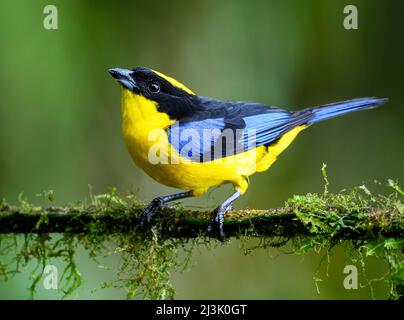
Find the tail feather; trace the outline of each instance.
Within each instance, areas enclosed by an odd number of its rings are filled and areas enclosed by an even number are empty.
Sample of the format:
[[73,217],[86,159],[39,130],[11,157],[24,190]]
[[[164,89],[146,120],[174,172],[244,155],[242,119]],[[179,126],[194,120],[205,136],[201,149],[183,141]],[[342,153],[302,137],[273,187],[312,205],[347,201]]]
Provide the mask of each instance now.
[[310,124],[342,115],[355,111],[363,110],[368,109],[374,108],[382,105],[387,102],[388,99],[384,98],[366,97],[364,98],[359,98],[351,100],[343,101],[325,105],[306,109],[301,111],[311,111],[313,115],[307,122],[307,124]]

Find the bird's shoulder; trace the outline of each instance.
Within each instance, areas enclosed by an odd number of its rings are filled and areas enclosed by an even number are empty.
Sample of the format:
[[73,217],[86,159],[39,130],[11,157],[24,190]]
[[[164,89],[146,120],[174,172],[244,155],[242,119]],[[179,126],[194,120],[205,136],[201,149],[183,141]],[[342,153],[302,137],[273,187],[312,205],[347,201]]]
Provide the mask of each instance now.
[[231,126],[242,127],[244,126],[244,118],[263,114],[278,113],[280,112],[285,113],[290,113],[289,112],[280,108],[259,103],[233,100],[222,100],[204,96],[195,96],[194,103],[200,107],[194,112],[194,113],[183,119],[183,121],[198,121],[210,119],[223,119],[224,122]]

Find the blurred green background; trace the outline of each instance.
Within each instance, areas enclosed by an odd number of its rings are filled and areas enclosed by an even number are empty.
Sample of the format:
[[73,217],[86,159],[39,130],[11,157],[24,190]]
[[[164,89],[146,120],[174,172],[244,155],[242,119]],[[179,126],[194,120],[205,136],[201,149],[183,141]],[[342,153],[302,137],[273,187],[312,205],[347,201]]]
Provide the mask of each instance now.
[[[248,193],[236,203],[236,207],[268,208],[281,205],[291,195],[322,191],[321,164],[327,162],[331,191],[387,178],[404,179],[403,117],[404,31],[402,19],[404,2],[400,1],[229,1],[51,1],[58,8],[59,30],[45,30],[43,9],[50,1],[1,0],[0,9],[0,195],[15,203],[21,191],[31,201],[41,204],[43,199],[35,195],[44,190],[55,189],[55,203],[62,204],[88,198],[90,184],[94,193],[104,193],[109,186],[116,186],[120,192],[134,191],[144,201],[174,191],[153,181],[132,164],[121,137],[119,87],[107,72],[108,68],[146,66],[173,76],[199,94],[225,99],[249,100],[292,109],[363,96],[389,97],[389,103],[383,108],[353,114],[316,125],[303,133],[268,172],[253,176]],[[347,256],[340,248],[331,255],[328,276],[324,276],[317,293],[314,279],[323,254],[293,255],[286,249],[256,251],[251,255],[244,256],[238,241],[212,250],[201,248],[194,251],[189,272],[172,274],[178,298],[249,298],[258,299],[311,298],[371,298],[370,288],[346,291],[342,284]],[[78,262],[86,284],[78,293],[78,298],[124,298],[124,291],[116,289],[91,290],[102,282],[114,279],[114,271],[101,269],[88,258],[85,251],[79,249]],[[28,271],[5,283],[0,283],[0,299],[28,298]],[[230,187],[222,187],[198,199],[188,200],[186,204],[214,208],[230,191]],[[356,4],[359,15],[359,30],[345,30],[343,9],[346,4]],[[366,275],[359,273],[361,283],[365,283],[365,277],[380,277],[386,272],[384,262],[370,259]],[[386,298],[388,288],[382,283],[376,283],[373,290],[376,298]],[[60,298],[57,292],[40,288],[36,298]],[[120,257],[112,255],[106,262],[117,265]]]

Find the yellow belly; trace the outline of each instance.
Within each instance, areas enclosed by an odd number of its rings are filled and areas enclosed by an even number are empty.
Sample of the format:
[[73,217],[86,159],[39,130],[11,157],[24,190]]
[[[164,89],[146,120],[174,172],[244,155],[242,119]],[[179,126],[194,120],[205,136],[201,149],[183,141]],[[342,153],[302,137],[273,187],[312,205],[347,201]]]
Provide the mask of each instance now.
[[122,98],[123,133],[128,150],[135,163],[154,179],[165,185],[186,190],[192,190],[195,195],[203,194],[208,188],[226,183],[232,183],[239,192],[244,193],[248,187],[248,177],[256,172],[266,171],[275,161],[277,157],[294,139],[306,126],[297,127],[280,138],[277,143],[269,147],[262,146],[246,152],[208,162],[195,162],[181,157],[175,149],[169,144],[167,134],[162,128],[166,128],[173,123],[166,114],[158,112],[154,103],[140,96],[136,96],[129,92],[123,91]]

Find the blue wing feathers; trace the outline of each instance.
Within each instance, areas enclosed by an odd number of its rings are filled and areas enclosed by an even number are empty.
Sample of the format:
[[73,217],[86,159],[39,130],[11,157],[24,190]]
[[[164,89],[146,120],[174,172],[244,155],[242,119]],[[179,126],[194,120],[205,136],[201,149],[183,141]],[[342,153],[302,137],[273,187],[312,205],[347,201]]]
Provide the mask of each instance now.
[[[238,149],[234,153],[247,151],[255,147],[266,145],[270,145],[279,139],[285,133],[300,125],[310,124],[358,110],[374,108],[385,103],[388,99],[368,98],[354,99],[292,112],[273,107],[268,107],[258,104],[251,104],[240,102],[228,102],[218,101],[218,107],[205,114],[198,114],[193,118],[177,122],[169,128],[168,133],[169,141],[182,156],[195,161],[210,161],[218,157],[224,157],[230,155],[225,152],[220,154],[213,153],[213,149],[220,143],[228,143],[225,133],[227,129],[231,129],[234,134],[234,140],[237,144],[242,146],[242,150]],[[215,100],[206,98],[205,104],[209,104],[213,108]],[[218,117],[221,113],[222,117]]]
[[195,121],[181,122],[177,122],[171,126],[168,132],[168,138],[170,143],[181,155],[193,160],[198,159],[204,154],[210,151],[212,147],[216,142],[222,131],[225,127],[225,123],[223,118],[219,118],[215,119],[208,119]]

